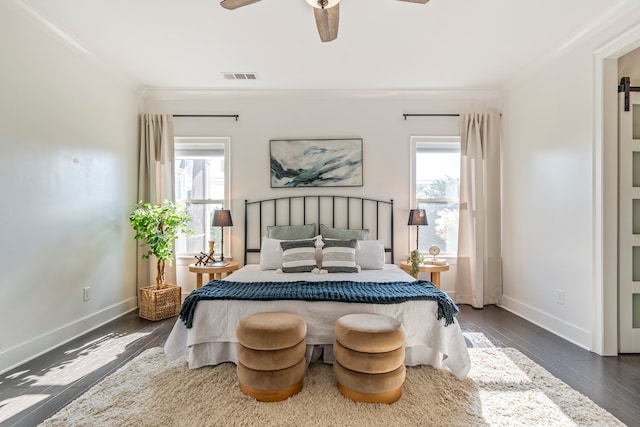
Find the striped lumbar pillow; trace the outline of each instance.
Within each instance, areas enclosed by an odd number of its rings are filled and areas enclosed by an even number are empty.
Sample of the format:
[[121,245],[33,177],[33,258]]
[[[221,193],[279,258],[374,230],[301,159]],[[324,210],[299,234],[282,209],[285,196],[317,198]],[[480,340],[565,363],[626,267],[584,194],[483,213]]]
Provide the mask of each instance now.
[[358,243],[356,239],[344,240],[335,240],[328,239],[323,240],[324,244],[322,251],[322,270],[325,270],[330,273],[341,273],[339,272],[351,273],[360,272],[360,267],[355,262],[355,254]]
[[281,271],[285,273],[311,272],[317,268],[316,253],[316,244],[314,240],[302,240],[298,241],[285,241],[279,242],[283,251]]

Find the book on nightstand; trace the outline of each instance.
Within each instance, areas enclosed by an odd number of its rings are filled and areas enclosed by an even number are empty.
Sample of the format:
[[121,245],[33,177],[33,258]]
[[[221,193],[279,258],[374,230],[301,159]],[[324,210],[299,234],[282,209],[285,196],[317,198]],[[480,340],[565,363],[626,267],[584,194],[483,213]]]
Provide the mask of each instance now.
[[445,259],[433,258],[426,258],[422,261],[425,265],[429,265],[442,266],[447,265],[447,261]]

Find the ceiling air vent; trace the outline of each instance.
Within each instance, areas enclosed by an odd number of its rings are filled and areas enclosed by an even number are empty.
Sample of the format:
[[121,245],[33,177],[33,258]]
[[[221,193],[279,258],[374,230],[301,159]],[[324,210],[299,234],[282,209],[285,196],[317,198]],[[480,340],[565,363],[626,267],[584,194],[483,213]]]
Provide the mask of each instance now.
[[257,74],[255,73],[239,72],[224,72],[226,73],[221,73],[223,74],[225,79],[228,80],[257,80],[258,78]]

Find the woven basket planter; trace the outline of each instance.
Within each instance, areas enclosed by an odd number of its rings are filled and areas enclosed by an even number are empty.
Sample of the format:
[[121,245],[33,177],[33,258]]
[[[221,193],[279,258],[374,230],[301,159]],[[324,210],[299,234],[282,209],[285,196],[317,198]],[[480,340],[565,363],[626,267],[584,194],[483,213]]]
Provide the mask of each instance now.
[[181,308],[181,287],[173,284],[165,284],[165,288],[159,290],[155,285],[144,287],[139,289],[139,317],[153,321],[161,320],[178,315]]

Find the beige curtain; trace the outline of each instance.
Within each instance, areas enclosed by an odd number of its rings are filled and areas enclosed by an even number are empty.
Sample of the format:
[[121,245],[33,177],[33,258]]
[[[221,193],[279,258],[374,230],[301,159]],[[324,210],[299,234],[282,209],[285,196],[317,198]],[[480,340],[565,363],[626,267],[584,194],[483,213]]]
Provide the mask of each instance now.
[[[165,200],[174,201],[174,146],[173,119],[172,115],[150,114],[140,114],[139,160],[138,201],[146,202],[154,204],[161,204]],[[141,254],[146,252],[145,248],[138,247],[138,254],[137,278],[138,288],[155,284],[156,268],[156,259],[147,260],[141,259]],[[167,283],[176,284],[175,258],[171,265],[166,265],[166,274],[165,279]]]
[[501,243],[500,117],[499,113],[472,113],[460,115],[461,147],[460,205],[457,270],[455,290],[457,303],[468,304],[478,308],[488,304],[500,304],[502,289]]

